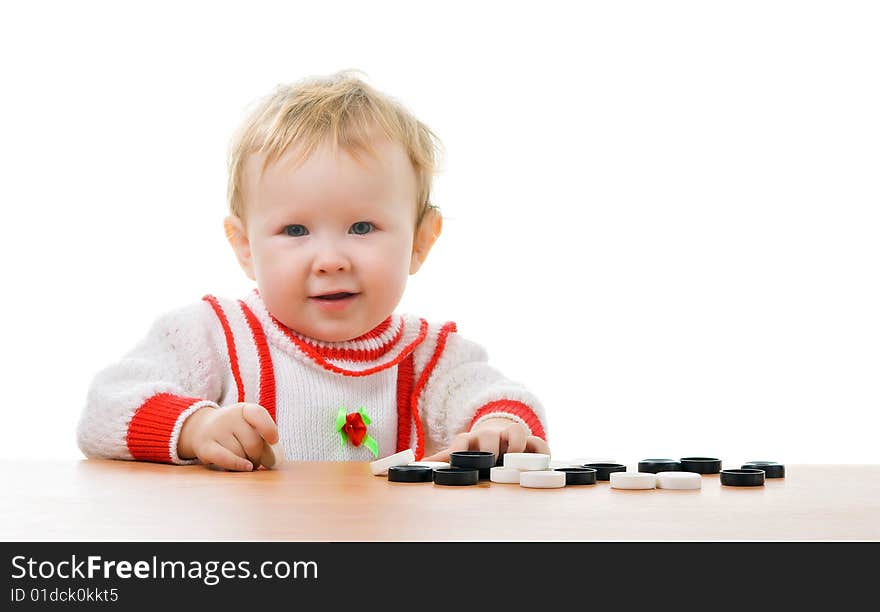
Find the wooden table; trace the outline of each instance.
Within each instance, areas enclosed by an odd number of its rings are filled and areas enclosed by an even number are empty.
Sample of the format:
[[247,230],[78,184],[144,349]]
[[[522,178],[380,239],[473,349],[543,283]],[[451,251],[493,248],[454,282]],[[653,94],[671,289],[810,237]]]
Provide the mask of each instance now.
[[513,485],[488,483],[467,487],[393,483],[371,475],[366,463],[299,463],[282,465],[278,470],[237,473],[213,470],[202,466],[178,466],[118,461],[85,460],[62,462],[0,462],[4,482],[0,502],[0,541],[300,540],[315,541],[546,540],[880,540],[880,465],[789,465],[786,479],[769,479],[762,488],[721,487],[718,476],[704,476],[702,491],[626,491],[610,489],[608,483],[552,490],[532,490]]

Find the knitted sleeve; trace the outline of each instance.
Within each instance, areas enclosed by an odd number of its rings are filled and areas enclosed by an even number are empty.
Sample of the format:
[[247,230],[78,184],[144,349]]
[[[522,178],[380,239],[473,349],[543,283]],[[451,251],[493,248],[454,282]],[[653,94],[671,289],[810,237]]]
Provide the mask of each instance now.
[[486,350],[478,344],[462,337],[447,325],[438,333],[435,351],[439,356],[427,381],[421,403],[422,416],[427,426],[427,436],[434,447],[445,448],[456,434],[469,431],[485,419],[501,416],[514,420],[526,426],[531,434],[546,439],[546,419],[543,407],[537,398],[521,384],[508,379],[489,364]]
[[183,422],[189,414],[204,406],[216,406],[222,392],[221,360],[211,338],[211,307],[204,301],[162,316],[141,342],[120,360],[99,372],[91,384],[77,430],[78,446],[87,457],[150,461],[179,464],[198,463],[197,459],[181,460],[177,452],[177,444]]

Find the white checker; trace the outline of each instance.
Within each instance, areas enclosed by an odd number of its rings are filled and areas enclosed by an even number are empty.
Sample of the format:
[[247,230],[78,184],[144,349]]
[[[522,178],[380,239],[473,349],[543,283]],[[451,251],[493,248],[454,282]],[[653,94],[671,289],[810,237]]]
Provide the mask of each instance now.
[[520,475],[520,486],[528,488],[560,488],[565,487],[566,479],[566,472],[543,470],[539,471],[522,471]]
[[615,459],[605,458],[576,458],[569,460],[571,461],[570,466],[573,467],[580,467],[586,464],[595,463],[622,463]]
[[504,466],[495,466],[490,469],[490,482],[513,484],[519,484],[522,471],[518,469]]
[[521,470],[538,471],[543,471],[547,470],[550,464],[550,455],[537,453],[507,453],[503,455],[503,466]]
[[610,474],[610,485],[612,488],[633,490],[648,489],[654,489],[656,486],[656,475],[652,473],[632,472],[614,472]]
[[391,467],[406,465],[416,460],[413,449],[407,449],[400,452],[378,460],[371,462],[370,467],[372,473],[377,476],[382,476],[387,475],[387,471]]
[[663,489],[694,490],[701,489],[702,478],[700,474],[691,472],[683,472],[670,471],[666,472],[660,472],[656,474],[657,480],[657,487]]
[[260,464],[269,469],[279,467],[285,460],[283,449],[280,442],[273,445],[271,445],[264,441],[262,454],[259,460]]
[[429,467],[433,469],[446,469],[450,468],[450,463],[446,462],[426,461],[415,461],[407,465],[416,466],[424,466]]

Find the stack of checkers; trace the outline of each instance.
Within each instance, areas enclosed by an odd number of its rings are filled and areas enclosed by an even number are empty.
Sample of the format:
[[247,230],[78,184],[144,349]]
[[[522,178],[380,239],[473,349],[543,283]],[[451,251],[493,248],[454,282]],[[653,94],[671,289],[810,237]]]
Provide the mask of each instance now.
[[449,468],[451,464],[444,462],[415,461],[414,451],[410,448],[393,455],[371,462],[370,467],[372,473],[377,476],[387,476],[391,482],[431,482],[433,478],[433,470],[438,469]]
[[386,475],[390,482],[432,482],[437,485],[452,486],[476,485],[482,480],[505,484],[516,484],[528,488],[560,488],[570,485],[590,485],[600,481],[610,481],[611,488],[632,490],[661,489],[694,490],[701,489],[703,474],[720,474],[721,485],[730,486],[762,486],[766,478],[785,478],[785,465],[770,461],[755,461],[744,463],[740,469],[722,469],[721,459],[709,457],[684,457],[679,460],[667,459],[645,459],[639,462],[637,472],[626,472],[626,465],[609,460],[578,462],[560,462],[564,467],[551,467],[551,455],[535,453],[507,453],[502,456],[502,465],[497,466],[494,453],[483,451],[461,451],[450,453],[450,463],[415,461],[413,450],[409,449],[370,463],[373,475]]
[[567,485],[586,485],[595,484],[597,479],[597,469],[580,466],[561,467],[550,469],[550,455],[534,453],[508,453],[502,456],[503,465],[492,468],[490,478],[492,482],[510,484],[518,484],[523,487],[530,488],[561,488]]
[[720,474],[720,484],[727,486],[762,486],[766,478],[784,478],[784,465],[775,462],[765,461],[748,462],[739,469],[722,469],[722,460],[712,457],[684,457],[679,460],[667,459],[644,459],[638,463],[638,472],[627,472],[618,465],[609,478],[612,488],[621,489],[652,489],[656,488],[667,489],[691,490],[702,489],[702,475],[711,474]]

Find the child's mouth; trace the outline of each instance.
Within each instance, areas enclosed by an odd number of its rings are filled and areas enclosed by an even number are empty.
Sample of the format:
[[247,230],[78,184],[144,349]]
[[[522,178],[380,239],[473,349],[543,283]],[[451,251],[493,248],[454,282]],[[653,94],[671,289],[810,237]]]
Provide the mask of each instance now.
[[313,296],[315,299],[333,301],[340,300],[357,295],[358,294],[347,292],[337,292],[339,293],[334,293],[316,296]]
[[360,294],[351,292],[334,292],[310,297],[318,307],[324,311],[338,311],[346,309],[349,305],[353,303]]

